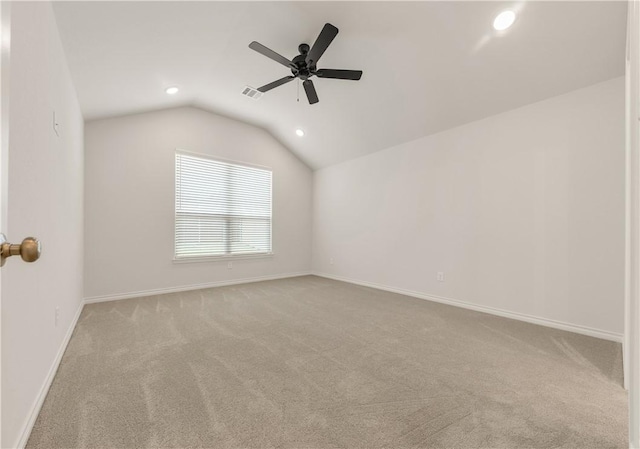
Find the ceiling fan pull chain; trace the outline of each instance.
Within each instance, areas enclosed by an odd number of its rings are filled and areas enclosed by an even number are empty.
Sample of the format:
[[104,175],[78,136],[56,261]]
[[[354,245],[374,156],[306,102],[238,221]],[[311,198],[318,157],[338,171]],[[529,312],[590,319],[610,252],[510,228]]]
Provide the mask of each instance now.
[[300,83],[300,79],[298,77],[297,82],[297,102],[299,102]]

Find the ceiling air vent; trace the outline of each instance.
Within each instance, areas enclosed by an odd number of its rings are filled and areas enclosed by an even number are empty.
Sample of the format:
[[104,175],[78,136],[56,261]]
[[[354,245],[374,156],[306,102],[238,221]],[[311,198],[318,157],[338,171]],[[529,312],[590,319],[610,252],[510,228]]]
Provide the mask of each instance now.
[[254,100],[258,100],[263,94],[263,93],[254,88],[246,85],[242,92],[242,95],[246,96],[253,99]]

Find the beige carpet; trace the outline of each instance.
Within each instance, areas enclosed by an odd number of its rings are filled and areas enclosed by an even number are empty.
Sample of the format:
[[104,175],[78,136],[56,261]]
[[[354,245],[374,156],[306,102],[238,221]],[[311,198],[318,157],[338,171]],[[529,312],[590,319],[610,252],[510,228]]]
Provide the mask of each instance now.
[[215,448],[403,448],[627,448],[627,399],[621,384],[621,348],[618,344],[354,285],[311,276],[88,305],[83,312],[28,443],[28,448],[118,448],[202,447]]

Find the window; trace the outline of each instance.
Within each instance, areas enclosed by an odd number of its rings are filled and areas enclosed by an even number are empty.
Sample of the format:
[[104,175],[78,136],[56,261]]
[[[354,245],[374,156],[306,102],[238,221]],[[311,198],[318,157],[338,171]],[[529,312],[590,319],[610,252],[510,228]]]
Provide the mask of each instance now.
[[271,253],[272,175],[271,170],[229,163],[176,151],[176,204],[175,227],[175,259],[184,259],[217,256],[266,254]]

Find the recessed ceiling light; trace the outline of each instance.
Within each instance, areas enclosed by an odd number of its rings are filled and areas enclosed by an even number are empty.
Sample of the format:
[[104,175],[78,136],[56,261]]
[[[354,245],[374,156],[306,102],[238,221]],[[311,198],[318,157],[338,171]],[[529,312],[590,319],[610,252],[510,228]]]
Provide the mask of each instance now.
[[168,87],[165,91],[167,94],[172,95],[176,94],[179,90],[179,88],[174,86],[172,87]]
[[508,10],[504,11],[497,15],[493,22],[494,29],[498,31],[502,31],[507,29],[515,22],[516,16],[513,11]]
[[302,137],[306,134],[305,133],[302,129],[296,129],[295,133],[296,133],[297,136]]

